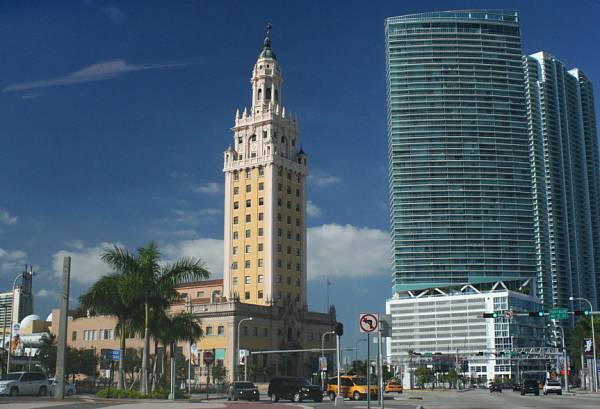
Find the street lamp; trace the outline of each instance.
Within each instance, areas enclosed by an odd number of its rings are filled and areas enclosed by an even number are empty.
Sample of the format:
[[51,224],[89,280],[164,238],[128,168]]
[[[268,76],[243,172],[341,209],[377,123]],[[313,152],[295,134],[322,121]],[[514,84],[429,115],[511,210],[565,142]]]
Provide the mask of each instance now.
[[[598,390],[597,368],[596,361],[596,347],[595,336],[594,323],[593,314],[590,314],[591,325],[592,333],[592,343],[593,359],[593,363],[592,367],[593,371],[592,379],[594,383],[594,391],[597,392]],[[588,300],[584,298],[571,296],[569,299],[571,301],[575,300],[582,301],[586,302],[590,307],[590,312],[593,312],[593,307],[592,303]]]
[[[560,329],[561,333],[562,347],[564,368],[563,366],[564,371],[564,375],[563,375],[565,386],[565,392],[569,393],[568,378],[568,367],[569,369],[568,358],[567,353],[565,345],[565,336],[564,329],[559,324],[558,328]],[[549,328],[552,324],[546,324]]]
[[[331,334],[335,334],[335,331],[331,330],[326,332],[321,335],[321,357],[324,357],[324,340],[325,336]],[[326,371],[320,371],[321,373],[321,378],[322,390],[326,389],[325,388],[324,383],[324,372]]]
[[[11,311],[10,325],[9,332],[9,346],[7,352],[7,368],[6,372],[9,373],[10,371],[10,354],[12,345],[13,327],[14,306],[15,292],[16,283],[19,278],[22,278],[25,273],[24,272],[18,274],[15,278],[13,282],[12,290]],[[17,313],[17,320],[19,319]]]
[[[242,322],[247,321],[252,321],[254,317],[251,317],[242,319],[238,322],[237,335],[237,357],[236,355],[237,362],[236,366],[238,369],[238,379],[240,376],[239,365],[240,343],[240,326]],[[244,380],[247,380],[247,356],[244,365],[244,372],[245,370],[244,376]]]

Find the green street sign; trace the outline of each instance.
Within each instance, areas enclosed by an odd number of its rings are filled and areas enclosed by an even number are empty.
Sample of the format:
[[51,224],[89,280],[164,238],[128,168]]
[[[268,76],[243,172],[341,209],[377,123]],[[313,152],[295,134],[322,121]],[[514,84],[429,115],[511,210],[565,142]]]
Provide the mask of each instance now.
[[432,353],[430,352],[426,352],[428,353],[423,353],[423,356],[426,357],[432,357]]
[[564,320],[568,319],[568,309],[566,308],[555,308],[550,310],[550,318],[556,320]]

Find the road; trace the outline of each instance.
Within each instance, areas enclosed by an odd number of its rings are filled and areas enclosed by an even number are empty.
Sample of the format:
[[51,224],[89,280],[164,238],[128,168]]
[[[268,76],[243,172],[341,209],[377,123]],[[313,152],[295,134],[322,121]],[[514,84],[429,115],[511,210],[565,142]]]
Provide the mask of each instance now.
[[[463,392],[439,391],[407,392],[395,398],[388,396],[385,402],[385,407],[391,409],[416,409],[420,407],[424,409],[562,409],[570,408],[579,409],[598,409],[600,405],[600,394],[580,394],[573,396],[534,396],[530,395],[522,396],[517,392],[506,390],[502,393],[491,394],[485,390],[472,390]],[[274,404],[265,399],[258,403],[242,402],[229,402],[219,399],[211,400],[207,402],[196,399],[172,402],[164,401],[121,401],[103,400],[92,398],[73,398],[58,402],[45,398],[36,398],[20,397],[15,399],[7,398],[0,398],[0,406],[4,409],[259,409],[263,408],[272,409],[306,409],[310,408],[329,409],[334,407],[333,402],[325,401],[321,403],[305,402],[299,404],[284,402]],[[360,409],[367,409],[366,401],[344,401],[344,407]],[[371,408],[375,409],[379,406],[373,401]]]

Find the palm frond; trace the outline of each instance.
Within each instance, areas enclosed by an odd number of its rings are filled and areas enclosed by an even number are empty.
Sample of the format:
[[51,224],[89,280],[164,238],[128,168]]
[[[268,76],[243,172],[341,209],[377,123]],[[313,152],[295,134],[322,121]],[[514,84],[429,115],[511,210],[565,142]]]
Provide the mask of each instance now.
[[117,245],[113,245],[113,247],[106,249],[101,255],[101,260],[118,272],[122,273],[126,273],[132,270],[135,270],[137,266],[136,256],[132,254],[125,248]]

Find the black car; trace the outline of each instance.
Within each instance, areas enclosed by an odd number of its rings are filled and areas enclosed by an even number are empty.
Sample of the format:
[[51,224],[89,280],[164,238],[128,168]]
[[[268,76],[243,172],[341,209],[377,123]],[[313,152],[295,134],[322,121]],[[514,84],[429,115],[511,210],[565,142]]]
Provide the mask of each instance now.
[[524,395],[530,393],[539,396],[540,392],[539,387],[539,383],[537,380],[533,379],[527,379],[525,380],[524,380],[521,386],[520,391],[521,395]]
[[495,392],[499,392],[502,393],[502,385],[497,383],[491,383],[489,388],[490,392],[491,393]]
[[236,401],[239,399],[253,401],[259,401],[260,395],[257,387],[253,383],[249,382],[234,382],[229,386],[228,396],[228,400]]
[[512,386],[512,390],[516,392],[516,391],[520,391],[521,387],[522,386],[518,383],[514,383]]
[[316,402],[321,402],[323,399],[323,395],[321,387],[310,383],[309,381],[303,378],[295,377],[276,377],[270,380],[268,390],[268,395],[271,399],[272,402],[277,402],[281,399],[287,399],[296,402],[300,402],[304,400],[312,400]]

